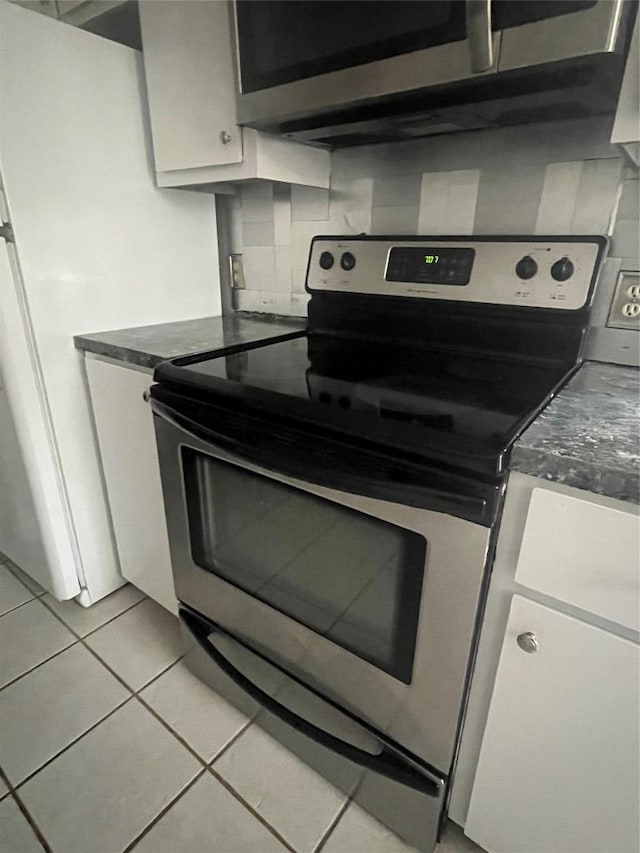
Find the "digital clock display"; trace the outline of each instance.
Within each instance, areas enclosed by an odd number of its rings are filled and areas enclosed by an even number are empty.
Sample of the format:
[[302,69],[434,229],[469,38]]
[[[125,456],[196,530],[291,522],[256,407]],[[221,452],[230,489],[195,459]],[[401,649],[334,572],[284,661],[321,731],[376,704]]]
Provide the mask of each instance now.
[[464,286],[469,283],[475,255],[474,249],[453,247],[445,248],[427,246],[423,247],[395,247],[390,250],[385,279],[389,281],[419,284],[433,284],[459,286]]

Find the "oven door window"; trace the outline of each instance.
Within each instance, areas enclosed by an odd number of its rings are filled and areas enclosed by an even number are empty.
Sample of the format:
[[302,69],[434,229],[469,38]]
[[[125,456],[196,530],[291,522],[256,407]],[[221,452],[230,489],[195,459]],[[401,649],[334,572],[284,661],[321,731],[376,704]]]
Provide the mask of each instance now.
[[182,448],[192,557],[195,563],[404,682],[411,683],[427,543],[422,535],[192,450]]

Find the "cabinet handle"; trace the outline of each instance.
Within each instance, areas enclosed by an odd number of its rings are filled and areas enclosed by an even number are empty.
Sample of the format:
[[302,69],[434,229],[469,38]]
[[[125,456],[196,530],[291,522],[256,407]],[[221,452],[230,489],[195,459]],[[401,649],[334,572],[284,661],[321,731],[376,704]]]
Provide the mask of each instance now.
[[488,71],[493,67],[493,43],[491,23],[491,0],[466,0],[466,13],[467,35],[471,59],[472,71],[476,73]]
[[519,647],[525,652],[531,654],[537,652],[539,647],[539,640],[533,632],[525,632],[517,635],[517,642]]
[[0,238],[4,238],[7,243],[15,243],[14,234],[12,228],[11,223],[5,222],[0,225]]

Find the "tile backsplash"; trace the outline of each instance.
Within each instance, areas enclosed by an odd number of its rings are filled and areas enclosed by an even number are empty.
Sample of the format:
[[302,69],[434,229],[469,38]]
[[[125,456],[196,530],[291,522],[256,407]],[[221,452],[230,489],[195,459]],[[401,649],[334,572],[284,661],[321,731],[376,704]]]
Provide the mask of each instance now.
[[237,291],[238,309],[304,317],[308,298],[303,288],[310,240],[317,234],[525,234],[529,233],[570,234],[612,233],[619,199],[621,203],[612,251],[620,257],[637,257],[637,211],[632,198],[637,173],[627,169],[616,148],[609,143],[610,117],[557,122],[339,150],[331,154],[331,190],[265,183],[244,184],[229,208],[232,251],[244,254],[246,290]]
[[622,177],[615,219],[610,237],[611,241],[608,256],[601,271],[590,320],[589,337],[587,343],[587,358],[592,360],[640,366],[640,336],[636,330],[607,327],[613,295],[621,272],[640,271],[640,197],[638,168],[625,166]]

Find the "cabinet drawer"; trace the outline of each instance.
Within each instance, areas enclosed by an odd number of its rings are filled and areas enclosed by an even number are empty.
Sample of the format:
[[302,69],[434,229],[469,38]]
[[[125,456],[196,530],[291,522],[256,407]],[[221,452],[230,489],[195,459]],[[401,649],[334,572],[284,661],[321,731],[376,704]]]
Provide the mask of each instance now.
[[515,578],[516,582],[636,631],[640,628],[639,610],[640,592],[640,519],[631,504],[626,512],[548,490],[535,488],[532,493],[526,524],[518,558]]

